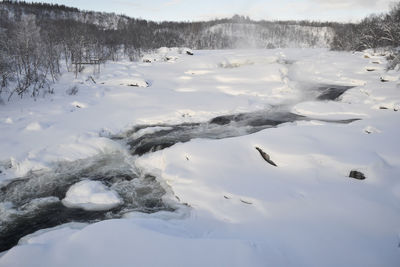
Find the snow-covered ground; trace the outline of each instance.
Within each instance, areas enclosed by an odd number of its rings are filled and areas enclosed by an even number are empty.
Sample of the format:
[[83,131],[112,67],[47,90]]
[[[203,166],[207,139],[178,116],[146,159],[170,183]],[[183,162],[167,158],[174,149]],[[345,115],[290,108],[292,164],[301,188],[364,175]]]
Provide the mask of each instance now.
[[[168,128],[160,126],[209,121],[217,116],[265,110],[279,106],[314,120],[302,120],[242,136],[220,139],[198,138],[138,157],[131,157],[131,164],[141,171],[154,175],[166,190],[165,201],[175,203],[176,212],[162,211],[150,214],[130,212],[120,219],[106,220],[92,224],[70,223],[39,231],[21,239],[18,245],[3,253],[0,259],[0,266],[400,266],[400,90],[399,72],[385,72],[385,57],[370,52],[350,53],[313,49],[197,51],[191,56],[176,49],[160,49],[156,54],[144,56],[147,62],[108,62],[97,76],[89,66],[76,80],[73,73],[65,73],[55,87],[55,94],[34,101],[28,98],[0,105],[0,181],[4,186],[13,178],[24,176],[32,170],[54,169],[54,162],[79,160],[100,155],[129,155],[123,142],[108,138],[130,130],[136,125],[158,125],[134,133],[133,138]],[[100,182],[85,181],[71,187],[65,199],[47,198],[29,204],[40,208],[39,202],[57,201],[89,209],[111,209],[122,201],[116,192]],[[317,101],[309,89],[319,85],[355,86],[343,94],[338,101]],[[11,202],[1,202],[0,207],[0,220],[5,220],[17,212]],[[270,155],[277,168],[265,162],[255,147],[259,147]],[[366,180],[356,180],[348,177],[351,169],[365,173]],[[356,119],[360,120],[347,124],[330,123],[329,120]]]

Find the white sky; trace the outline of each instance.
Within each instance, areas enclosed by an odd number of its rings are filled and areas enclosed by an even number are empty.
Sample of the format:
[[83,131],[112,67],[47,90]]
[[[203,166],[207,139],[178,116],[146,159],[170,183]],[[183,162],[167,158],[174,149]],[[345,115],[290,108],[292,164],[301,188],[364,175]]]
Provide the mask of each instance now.
[[309,20],[330,21],[356,21],[372,13],[377,13],[386,12],[389,8],[390,4],[396,2],[392,0],[280,0],[278,1],[268,0],[159,0],[44,0],[35,2],[42,2],[62,4],[82,9],[99,11],[112,12],[119,14],[124,14],[132,17],[148,19],[159,21],[169,20],[176,21],[189,21],[206,20],[215,18],[230,17],[235,14],[247,15],[256,20],[300,20],[305,19]]

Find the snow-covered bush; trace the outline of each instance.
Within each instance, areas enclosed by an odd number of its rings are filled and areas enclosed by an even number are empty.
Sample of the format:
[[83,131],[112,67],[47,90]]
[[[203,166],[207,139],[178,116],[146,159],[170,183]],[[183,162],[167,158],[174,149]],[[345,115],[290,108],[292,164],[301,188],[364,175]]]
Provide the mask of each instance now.
[[400,46],[400,2],[393,5],[390,11],[386,14],[373,14],[367,17],[357,24],[337,24],[333,26],[335,34],[330,47],[335,50],[355,50],[360,51],[366,49],[376,49],[380,47],[385,47],[391,50]]
[[7,93],[9,99],[14,95],[22,96],[29,95],[33,97],[52,92],[50,79],[56,80],[59,71],[58,67],[59,57],[53,55],[52,52],[53,47],[48,47],[48,43],[43,40],[40,32],[40,28],[37,26],[35,16],[29,15],[21,16],[21,20],[13,27],[9,28],[7,34],[3,33],[6,38],[2,40],[0,48],[1,89],[0,93]]
[[387,57],[388,62],[387,69],[390,70],[400,70],[400,48],[396,48],[398,49],[393,50],[391,54],[388,56]]

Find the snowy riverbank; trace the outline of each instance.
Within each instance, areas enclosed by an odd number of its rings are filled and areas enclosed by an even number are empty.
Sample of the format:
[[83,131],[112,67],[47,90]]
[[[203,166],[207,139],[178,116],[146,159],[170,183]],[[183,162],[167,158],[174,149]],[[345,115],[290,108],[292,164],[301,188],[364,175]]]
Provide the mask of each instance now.
[[[295,114],[308,117],[251,133],[243,126],[243,134],[234,134],[231,138],[209,139],[204,135],[140,157],[127,155],[129,159],[120,166],[133,166],[142,172],[153,175],[165,189],[163,198],[176,212],[164,210],[149,214],[130,211],[120,219],[107,220],[92,224],[71,223],[40,231],[23,239],[0,258],[0,266],[308,266],[398,266],[400,259],[400,146],[397,140],[400,135],[400,84],[398,72],[385,72],[385,61],[383,56],[365,52],[355,54],[314,49],[195,51],[193,56],[171,49],[160,49],[157,54],[145,56],[147,62],[110,62],[103,66],[99,76],[93,76],[90,66],[76,79],[72,73],[65,73],[55,87],[55,94],[35,100],[29,99],[15,100],[0,106],[0,182],[5,185],[13,178],[24,176],[31,170],[52,170],[54,162],[79,160],[100,155],[129,154],[124,142],[109,137],[123,135],[137,125],[158,125],[134,133],[133,138],[164,130],[169,125],[204,123],[218,116],[247,113],[279,107]],[[323,85],[352,86],[336,101],[317,101],[314,88]],[[5,201],[0,204],[0,214],[3,221],[20,211]],[[263,160],[255,147],[261,147],[279,167],[274,167]],[[363,172],[367,178],[363,181],[348,178],[351,169]],[[100,192],[112,197],[112,204],[118,205],[122,200],[102,186]],[[360,119],[350,123],[333,123],[329,120]],[[236,125],[231,124],[227,131],[237,130]]]

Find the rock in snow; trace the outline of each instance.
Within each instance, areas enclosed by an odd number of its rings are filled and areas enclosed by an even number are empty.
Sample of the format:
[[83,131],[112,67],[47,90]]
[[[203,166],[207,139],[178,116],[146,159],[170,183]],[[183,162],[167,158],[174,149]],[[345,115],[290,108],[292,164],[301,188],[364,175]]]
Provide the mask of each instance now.
[[366,179],[365,175],[361,172],[353,170],[352,170],[349,175],[350,178],[352,178],[360,180],[364,180]]
[[256,147],[256,148],[259,152],[261,156],[262,156],[265,161],[272,165],[277,167],[277,166],[270,158],[270,156],[261,149],[258,147]]

